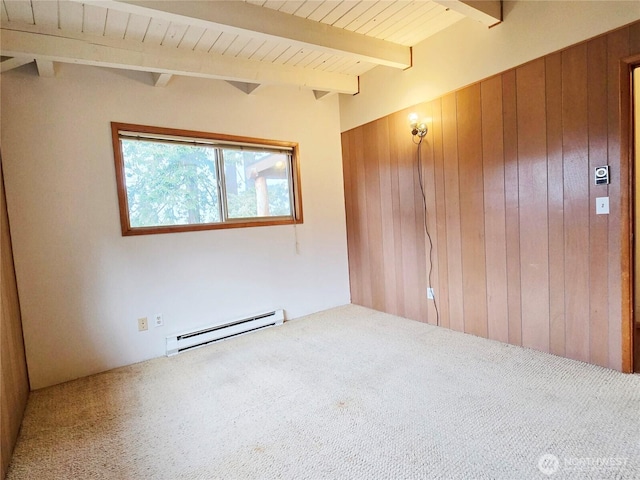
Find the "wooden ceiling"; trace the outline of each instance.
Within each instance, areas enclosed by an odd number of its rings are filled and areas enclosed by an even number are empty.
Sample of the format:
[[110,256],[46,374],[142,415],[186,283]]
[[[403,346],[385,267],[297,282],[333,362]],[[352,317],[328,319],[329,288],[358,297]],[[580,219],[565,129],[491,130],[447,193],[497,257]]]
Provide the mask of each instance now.
[[[0,47],[2,72],[36,61],[40,76],[54,76],[56,61],[151,72],[156,86],[165,86],[174,74],[227,80],[248,94],[262,84],[287,84],[313,89],[318,98],[332,92],[357,93],[359,75],[379,65],[405,69],[411,66],[411,46],[470,15],[489,25],[499,22],[500,1],[482,2],[482,9],[468,1],[446,0],[382,1],[280,1],[250,0],[246,1],[62,0],[1,0],[1,42]],[[488,11],[484,4],[493,4]]]

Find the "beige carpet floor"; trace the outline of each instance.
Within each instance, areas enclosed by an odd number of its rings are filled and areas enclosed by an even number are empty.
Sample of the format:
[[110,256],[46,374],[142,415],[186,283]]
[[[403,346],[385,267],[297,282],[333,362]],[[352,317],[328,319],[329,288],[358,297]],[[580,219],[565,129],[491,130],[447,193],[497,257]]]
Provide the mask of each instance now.
[[640,376],[620,374],[606,369],[450,331],[353,306],[344,306],[168,358],[157,359],[32,392],[8,479],[510,479],[640,479]]

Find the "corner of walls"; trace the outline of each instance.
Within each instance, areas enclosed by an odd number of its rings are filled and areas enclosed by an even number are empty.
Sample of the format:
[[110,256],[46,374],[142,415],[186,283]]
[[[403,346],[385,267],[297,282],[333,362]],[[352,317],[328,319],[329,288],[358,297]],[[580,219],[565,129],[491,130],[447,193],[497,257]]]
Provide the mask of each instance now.
[[414,66],[408,70],[402,71],[380,66],[362,75],[360,79],[360,92],[356,95],[340,95],[341,132],[346,131],[407,107],[430,100],[550,53],[609,31],[640,19],[640,1],[591,1],[587,2],[565,1],[504,1],[504,22],[490,29],[470,19],[465,19],[429,38],[414,47]]
[[[340,144],[338,101],[335,96],[317,101],[309,90],[267,86],[249,96],[222,81],[177,77],[165,88],[153,87],[149,74],[63,64],[56,78],[40,78],[27,66],[2,75],[2,140],[8,208],[12,226],[17,278],[21,294],[25,342],[31,382],[34,389],[163,355],[166,335],[274,308],[284,308],[289,319],[348,303],[349,293],[344,198]],[[304,223],[296,227],[276,226],[126,237],[121,236],[110,127],[112,121],[204,131],[299,142],[300,152]],[[165,326],[144,332],[137,331],[137,318],[163,313]],[[296,238],[301,250],[296,253]]]

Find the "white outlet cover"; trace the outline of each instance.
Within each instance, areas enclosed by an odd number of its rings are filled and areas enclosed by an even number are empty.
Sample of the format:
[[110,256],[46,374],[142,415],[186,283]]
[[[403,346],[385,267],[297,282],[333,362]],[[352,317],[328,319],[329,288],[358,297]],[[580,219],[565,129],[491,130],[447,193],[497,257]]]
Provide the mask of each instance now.
[[596,214],[608,214],[610,213],[609,206],[609,197],[597,197],[596,200]]
[[154,323],[154,327],[159,327],[164,325],[163,317],[162,314],[155,314],[153,317]]

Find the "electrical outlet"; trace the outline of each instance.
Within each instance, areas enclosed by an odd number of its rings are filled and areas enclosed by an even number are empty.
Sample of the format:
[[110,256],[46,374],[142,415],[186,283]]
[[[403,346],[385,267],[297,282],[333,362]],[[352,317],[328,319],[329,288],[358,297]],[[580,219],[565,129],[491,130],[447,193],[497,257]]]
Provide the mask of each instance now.
[[430,287],[428,288],[427,289],[427,298],[430,299],[434,299],[434,289]]
[[163,317],[162,314],[155,314],[153,318],[154,320],[154,327],[159,327],[164,325]]
[[147,317],[143,317],[138,319],[138,330],[140,331],[144,331],[148,330],[148,321]]

